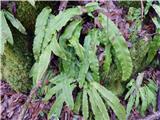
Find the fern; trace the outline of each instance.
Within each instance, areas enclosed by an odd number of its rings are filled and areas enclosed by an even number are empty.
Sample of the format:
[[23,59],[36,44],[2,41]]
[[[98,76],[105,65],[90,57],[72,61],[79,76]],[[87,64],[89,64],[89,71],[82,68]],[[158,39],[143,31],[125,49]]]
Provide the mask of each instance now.
[[35,59],[37,60],[41,53],[41,45],[44,39],[45,31],[47,24],[49,16],[51,12],[51,9],[49,8],[44,8],[38,16],[36,20],[35,31],[35,36],[33,46],[33,51]]
[[45,96],[44,100],[47,101],[54,95],[56,94],[56,100],[51,109],[48,115],[49,119],[54,115],[55,115],[59,116],[61,112],[62,107],[64,102],[66,102],[66,103],[69,107],[69,108],[73,109],[74,108],[74,104],[73,99],[72,92],[75,86],[72,83],[75,81],[71,78],[69,78],[66,74],[63,74],[59,75],[49,81],[55,86],[53,87],[47,91],[47,92]]
[[155,4],[152,5],[152,6],[160,18],[160,6],[159,6]]
[[84,88],[83,92],[82,101],[82,113],[84,117],[85,120],[87,120],[89,116],[89,112],[88,103],[88,97],[87,92]]
[[15,18],[12,14],[7,11],[3,10],[0,10],[0,14],[1,18],[0,20],[1,26],[0,31],[1,29],[0,37],[1,35],[0,43],[1,41],[0,48],[0,55],[3,55],[5,43],[7,42],[11,44],[12,46],[13,44],[14,43],[12,34],[7,22],[6,19],[18,30],[23,34],[27,34],[25,29],[21,23],[20,22],[20,21]]
[[34,8],[35,6],[35,4],[36,0],[27,0]]
[[[139,73],[138,77],[137,78],[135,82],[135,80],[131,80],[128,84],[129,90],[126,95],[125,98],[126,99],[128,99],[127,110],[127,119],[129,116],[133,106],[135,106],[135,108],[136,108],[140,111],[143,116],[145,112],[149,106],[149,105],[153,105],[154,109],[155,108],[156,100],[156,95],[157,87],[155,83],[154,84],[153,80],[149,80],[149,83],[144,85],[143,87],[142,84],[144,73]],[[140,104],[140,99],[142,102],[141,106]]]
[[[103,14],[99,14],[99,20],[101,23],[106,32],[109,36],[108,35],[109,40],[115,51],[115,53],[118,59],[122,69],[122,80],[127,80],[130,76],[132,72],[132,62],[129,51],[125,42],[125,41],[124,37],[120,34],[118,33],[120,33],[118,29],[113,22],[104,15]],[[112,30],[108,30],[107,28],[112,28]]]
[[[85,13],[91,14],[92,11],[99,8],[98,3],[90,3],[83,7],[70,8],[60,12],[59,14],[55,16],[51,14],[51,8],[44,8],[37,18],[36,22],[36,27],[33,52],[34,52],[36,62],[33,67],[31,73],[35,86],[39,80],[43,80],[44,76],[47,71],[52,53],[59,57],[59,62],[60,74],[55,76],[50,79],[50,86],[47,91],[43,100],[48,101],[52,96],[56,96],[56,100],[52,106],[48,115],[48,117],[50,120],[53,116],[57,118],[59,117],[64,103],[72,110],[73,110],[77,113],[81,110],[83,115],[86,120],[93,117],[89,112],[90,107],[93,112],[95,120],[104,119],[102,120],[110,119],[108,113],[109,106],[115,113],[118,119],[123,120],[125,119],[125,112],[124,108],[120,103],[118,98],[111,92],[99,84],[100,77],[99,68],[99,62],[96,54],[97,52],[97,47],[101,44],[105,44],[105,56],[106,58],[104,70],[109,72],[110,65],[112,61],[111,55],[111,51],[112,47],[118,51],[117,45],[123,45],[119,47],[122,47],[126,52],[121,56],[128,56],[128,58],[124,61],[119,62],[123,64],[126,62],[130,62],[129,65],[131,65],[131,61],[129,61],[130,57],[124,42],[123,37],[122,40],[116,44],[111,43],[111,40],[105,39],[101,40],[100,34],[103,34],[104,30],[100,31],[99,29],[93,29],[86,35],[84,40],[84,44],[80,44],[80,40],[82,25],[83,21],[80,16],[77,18],[73,17]],[[76,86],[82,89],[78,94],[74,104],[72,93]],[[126,69],[130,71],[130,66],[124,70],[124,68],[121,69],[126,73]],[[123,79],[129,77],[128,73]],[[119,60],[123,60],[120,55]],[[118,28],[113,25],[116,30]],[[63,28],[64,32],[60,30]],[[43,18],[43,21],[40,20]],[[106,30],[105,35],[106,37]]]
[[[91,82],[87,84],[84,85],[86,86],[83,91],[83,96],[82,100],[86,102],[86,101],[91,103],[91,107],[94,115],[95,115],[95,120],[100,120],[98,119],[105,120],[109,120],[109,117],[105,103],[107,103],[113,110],[117,116],[119,120],[124,120],[125,118],[125,111],[124,107],[120,104],[118,98],[113,94],[105,88],[98,83],[96,82]],[[83,107],[82,105],[82,111],[85,119],[87,120],[88,116],[88,111],[87,113],[88,108],[85,106],[87,105],[86,103],[82,103]],[[87,93],[89,97],[87,101],[87,95],[86,95]],[[105,102],[102,101],[105,100]]]

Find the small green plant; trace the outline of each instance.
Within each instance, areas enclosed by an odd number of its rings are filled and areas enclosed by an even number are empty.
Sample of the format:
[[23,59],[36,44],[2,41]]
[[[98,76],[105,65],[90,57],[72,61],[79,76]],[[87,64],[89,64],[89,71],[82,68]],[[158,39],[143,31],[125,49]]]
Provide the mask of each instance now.
[[0,18],[1,28],[0,27],[1,32],[0,34],[1,38],[0,41],[1,39],[0,50],[0,55],[2,55],[4,51],[4,46],[6,42],[11,43],[9,44],[13,45],[13,39],[11,31],[8,25],[7,20],[10,21],[10,22],[15,28],[21,32],[21,33],[26,34],[26,31],[22,24],[19,22],[20,21],[16,19],[12,14],[5,10],[0,10],[0,12],[1,20]]
[[152,80],[148,80],[148,83],[142,85],[144,77],[144,73],[139,73],[137,78],[136,80],[132,79],[127,85],[127,86],[129,90],[126,95],[125,98],[125,100],[128,99],[127,110],[127,119],[129,116],[133,106],[140,111],[143,116],[144,114],[144,113],[151,104],[155,110],[156,104],[156,97],[157,87],[156,83]]
[[[39,83],[39,81],[43,81],[48,71],[51,57],[53,54],[59,57],[58,61],[60,61],[58,65],[60,70],[59,74],[49,79],[49,84],[48,89],[45,94],[44,101],[48,101],[54,94],[56,97],[56,99],[48,114],[48,118],[56,117],[57,119],[60,115],[64,103],[72,110],[78,113],[78,112],[82,111],[82,114],[85,119],[108,120],[109,116],[107,111],[110,107],[114,112],[119,120],[124,120],[126,116],[124,107],[120,103],[119,99],[115,95],[100,84],[101,74],[99,71],[100,65],[97,56],[97,47],[101,45],[105,47],[105,58],[103,66],[105,74],[107,76],[113,57],[117,60],[117,66],[122,72],[122,80],[127,80],[130,76],[132,72],[132,63],[129,51],[126,43],[124,37],[120,33],[118,29],[114,23],[108,18],[104,14],[100,13],[97,18],[102,26],[100,29],[95,27],[88,32],[83,41],[83,44],[81,44],[80,39],[83,21],[81,14],[87,13],[92,17],[92,12],[95,10],[100,8],[96,2],[88,4],[84,6],[80,6],[73,8],[69,8],[61,12],[55,16],[51,13],[51,9],[47,7],[43,9],[41,13],[37,16],[36,24],[35,37],[33,45],[33,50],[34,56],[36,61],[32,68],[31,73],[33,80],[33,85],[36,87]],[[72,93],[77,87],[81,90],[76,97],[76,101],[74,101]],[[89,112],[90,107],[93,110],[93,116]],[[64,32],[60,31],[63,27]]]

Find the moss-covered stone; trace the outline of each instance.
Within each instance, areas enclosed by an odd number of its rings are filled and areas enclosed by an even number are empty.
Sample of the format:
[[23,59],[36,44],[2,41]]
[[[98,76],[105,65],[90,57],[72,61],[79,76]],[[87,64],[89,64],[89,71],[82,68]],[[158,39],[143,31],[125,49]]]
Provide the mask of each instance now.
[[32,80],[29,78],[29,74],[32,64],[32,56],[30,51],[28,37],[23,35],[22,34],[15,30],[13,32],[12,30],[14,40],[14,44],[13,46],[7,43],[5,46],[4,54],[3,55],[1,60],[2,64],[1,63],[2,75],[2,79],[7,81],[11,86],[13,89],[19,92],[26,92],[31,89],[32,84]]
[[142,2],[133,0],[129,1],[125,1],[119,0],[118,3],[121,7],[127,8],[131,7],[140,8],[141,7],[141,3]]
[[36,4],[34,8],[29,2],[25,1],[17,1],[16,4],[16,18],[23,24],[26,29],[32,32],[34,32],[35,24],[37,15],[39,14],[44,7],[49,6],[52,8],[55,8],[54,5],[55,4],[58,2],[44,2],[42,1],[36,2]]

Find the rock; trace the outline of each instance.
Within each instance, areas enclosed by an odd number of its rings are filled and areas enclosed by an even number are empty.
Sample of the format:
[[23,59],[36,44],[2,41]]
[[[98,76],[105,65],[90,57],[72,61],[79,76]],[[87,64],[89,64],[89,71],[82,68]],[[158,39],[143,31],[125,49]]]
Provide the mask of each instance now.
[[[16,16],[15,16],[24,26],[27,30],[32,32],[34,33],[36,18],[41,11],[44,7],[48,6],[55,9],[52,10],[56,10],[55,4],[57,4],[57,2],[52,2],[36,1],[35,7],[32,6],[29,2],[25,1],[17,1],[16,4]],[[58,11],[58,8],[57,9]]]
[[118,5],[120,5],[122,7],[127,8],[131,7],[140,8],[141,6],[141,2],[139,1],[118,1]]
[[31,89],[32,85],[32,81],[29,77],[29,73],[32,65],[33,59],[31,52],[31,50],[29,46],[29,39],[27,36],[23,35],[16,30],[14,29],[12,29],[12,32],[14,40],[14,44],[13,46],[9,44],[10,43],[5,44],[5,48],[4,53],[2,57],[2,62],[1,66],[2,72],[2,79],[6,81],[10,84],[12,88],[18,92],[26,92]]

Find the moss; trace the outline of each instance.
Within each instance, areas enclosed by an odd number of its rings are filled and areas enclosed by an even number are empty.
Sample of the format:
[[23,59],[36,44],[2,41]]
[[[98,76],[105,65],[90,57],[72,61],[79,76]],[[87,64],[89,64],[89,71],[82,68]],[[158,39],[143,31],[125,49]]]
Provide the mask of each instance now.
[[140,40],[136,42],[131,49],[130,52],[132,58],[133,66],[133,74],[134,74],[138,72],[143,69],[144,69],[145,66],[141,65],[143,64],[143,60],[145,59],[145,55],[146,56],[149,49],[149,44],[150,42],[144,40]]
[[11,86],[13,89],[19,92],[27,92],[30,88],[31,90],[32,85],[32,81],[29,77],[29,72],[31,68],[32,64],[32,55],[30,52],[29,46],[28,43],[29,43],[28,40],[29,40],[28,37],[23,35],[17,31],[13,31],[14,44],[12,47],[10,44],[6,44],[5,47],[4,54],[2,57],[2,63],[1,67],[2,71],[2,79],[7,81]]
[[118,1],[118,5],[121,5],[119,6],[127,8],[131,7],[140,8],[141,6],[141,5],[140,1],[137,1],[134,0],[130,1]]
[[58,3],[56,2],[45,2],[39,1],[41,2],[36,2],[36,6],[34,8],[29,2],[25,1],[17,1],[16,4],[16,18],[21,21],[21,22],[27,30],[32,31],[30,32],[34,32],[35,24],[37,15],[39,14],[44,7],[49,6],[52,8],[56,8],[54,7],[53,7],[55,3]]

